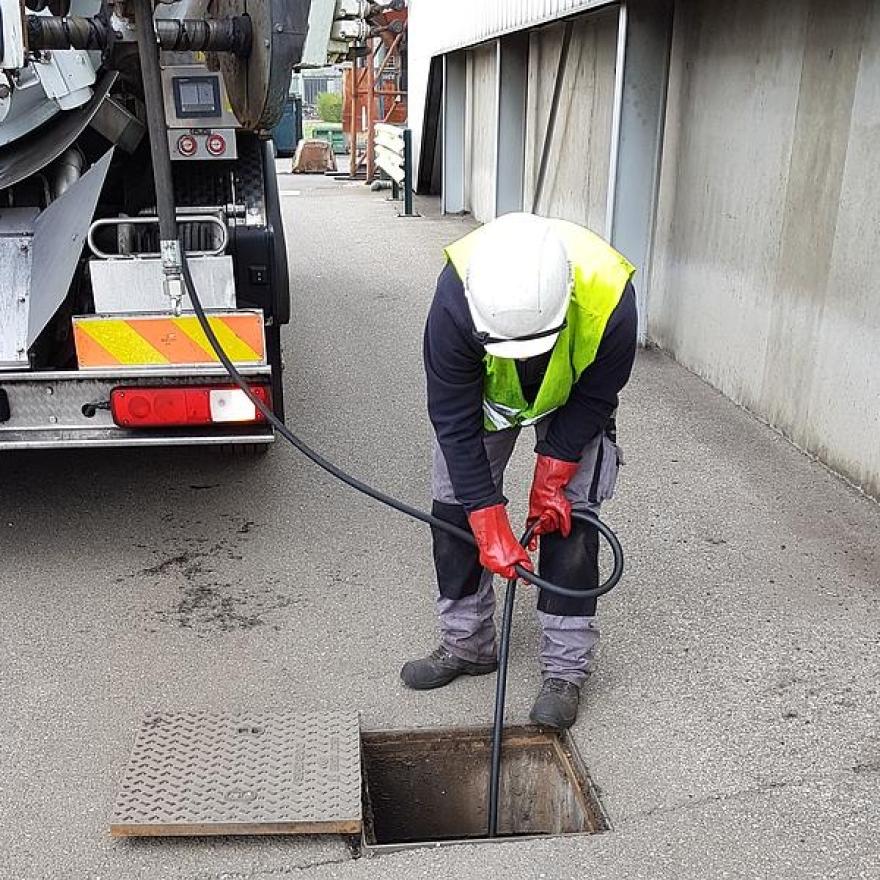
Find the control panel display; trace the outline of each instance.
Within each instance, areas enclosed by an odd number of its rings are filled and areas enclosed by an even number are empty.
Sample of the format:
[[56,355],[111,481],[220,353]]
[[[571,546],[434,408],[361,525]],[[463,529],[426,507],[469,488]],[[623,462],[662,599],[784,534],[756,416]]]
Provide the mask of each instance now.
[[176,77],[172,79],[176,113],[179,118],[219,118],[222,114],[219,83],[216,76],[196,76]]

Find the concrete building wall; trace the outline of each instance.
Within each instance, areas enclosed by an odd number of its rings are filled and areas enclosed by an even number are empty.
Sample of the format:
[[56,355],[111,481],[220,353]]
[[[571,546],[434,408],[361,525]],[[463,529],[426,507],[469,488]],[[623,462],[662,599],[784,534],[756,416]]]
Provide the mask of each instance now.
[[494,213],[495,138],[497,113],[497,71],[496,44],[492,42],[468,52],[466,137],[466,195],[468,210],[479,220],[484,222],[492,218]]
[[676,358],[871,493],[880,497],[880,67],[880,5],[867,0],[791,0],[770,4],[757,0],[679,0],[676,7],[668,107],[649,307],[649,335]]
[[409,0],[408,56],[409,108],[409,123],[413,131],[413,148],[416,167],[419,161],[424,118],[424,97],[426,92],[431,58],[453,50],[472,46],[498,36],[609,4],[609,0],[475,0]]
[[[630,0],[625,11],[626,30],[617,35],[617,7],[577,18],[539,212],[571,218],[604,234],[638,263],[637,288],[647,300],[647,336],[722,391],[875,496],[880,497],[880,19],[880,2],[844,0],[832,5],[816,0],[676,0],[673,22],[669,0]],[[498,43],[472,41],[466,73],[459,63],[453,105],[461,108],[449,154],[456,155],[452,210],[468,209],[483,222],[495,211],[496,144],[509,147],[516,120],[497,130]],[[539,18],[527,20],[529,47],[523,165],[524,207],[531,208],[564,25]],[[521,2],[493,2],[492,34],[507,33],[520,22]],[[416,0],[410,25],[413,43],[443,47],[442,31],[417,37],[415,10],[428,0]],[[508,78],[502,108],[515,106],[516,89]],[[501,59],[517,58],[512,39],[503,41]],[[613,206],[613,225],[606,229],[609,203]]]
[[555,126],[550,135],[547,169],[540,204],[534,205],[535,189],[562,45],[564,25],[558,24],[533,31],[530,36],[527,104],[524,197],[525,207],[545,215],[565,218],[588,226],[601,234],[605,234],[612,124],[614,105],[618,15],[615,11],[582,17],[574,23]]
[[[550,135],[550,149],[539,213],[566,218],[589,226],[602,234],[605,230],[616,70],[617,12],[590,15],[575,21],[563,82],[556,123]],[[497,47],[494,41],[467,52],[466,156],[467,208],[482,223],[494,217],[497,119]],[[532,31],[529,41],[524,186],[524,207],[531,208],[562,44],[563,25],[558,24]]]

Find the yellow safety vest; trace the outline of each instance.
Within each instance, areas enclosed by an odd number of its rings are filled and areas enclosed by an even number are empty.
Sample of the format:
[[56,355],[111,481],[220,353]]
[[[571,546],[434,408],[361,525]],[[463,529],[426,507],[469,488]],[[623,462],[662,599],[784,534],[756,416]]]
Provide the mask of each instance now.
[[[514,360],[486,354],[484,360],[486,376],[484,384],[484,420],[486,429],[491,431],[531,424],[563,405],[584,369],[593,362],[608,320],[619,301],[636,268],[600,237],[586,228],[565,220],[552,220],[553,228],[564,244],[573,270],[574,284],[565,327],[556,341],[541,385],[533,403],[529,404],[524,397]],[[446,248],[444,253],[463,282],[475,246],[486,228],[482,226]]]

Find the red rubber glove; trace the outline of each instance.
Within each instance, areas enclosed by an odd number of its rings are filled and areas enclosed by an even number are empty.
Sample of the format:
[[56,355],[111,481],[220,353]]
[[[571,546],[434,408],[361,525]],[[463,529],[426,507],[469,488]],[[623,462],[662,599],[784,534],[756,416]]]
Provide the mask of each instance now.
[[559,531],[563,537],[568,537],[571,531],[571,504],[563,491],[575,475],[579,467],[579,462],[569,462],[538,454],[529,499],[529,508],[527,526],[537,523],[533,537],[529,544],[530,549],[536,549],[538,535]]
[[468,513],[468,519],[479,550],[479,560],[482,566],[495,574],[508,579],[516,577],[514,565],[519,564],[530,570],[533,570],[531,561],[526,550],[517,540],[511,528],[505,507],[502,503]]

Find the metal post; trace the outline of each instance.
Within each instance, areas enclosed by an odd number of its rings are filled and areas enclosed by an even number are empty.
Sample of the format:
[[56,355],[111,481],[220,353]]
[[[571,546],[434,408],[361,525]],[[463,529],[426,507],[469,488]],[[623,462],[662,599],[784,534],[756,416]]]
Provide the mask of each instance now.
[[404,154],[404,216],[410,217],[414,216],[413,207],[413,179],[412,166],[413,162],[412,153],[412,131],[407,127],[403,132]]
[[650,4],[629,4],[626,22],[625,43],[618,48],[618,63],[622,77],[617,142],[612,164],[612,176],[609,182],[609,226],[606,232],[612,244],[632,261],[639,270],[635,283],[638,297],[639,339],[644,344],[647,334],[647,306],[666,107],[668,75],[672,36],[673,0],[658,0]]
[[539,205],[543,192],[550,147],[555,128],[557,112],[566,70],[573,28],[573,21],[569,20],[565,23],[559,59],[554,82],[554,88],[542,148],[539,167],[532,203],[532,213],[538,213]]
[[294,100],[295,118],[295,140],[297,144],[304,138],[303,126],[303,104],[301,96],[295,96]]
[[442,120],[441,144],[442,148],[441,169],[442,173],[441,192],[442,213],[459,214],[467,211],[465,180],[466,84],[467,76],[466,57],[464,51],[443,55],[443,86],[441,112]]
[[366,60],[366,140],[365,156],[366,166],[366,182],[370,183],[375,175],[375,155],[373,139],[374,135],[376,100],[375,86],[376,86],[375,68],[377,44],[381,46],[381,41],[374,39],[371,42],[371,48]]
[[357,141],[358,123],[357,118],[358,96],[358,59],[356,56],[352,61],[350,85],[350,130],[349,134],[350,140],[349,174],[350,178],[354,179],[357,171]]
[[626,66],[628,35],[628,7],[626,2],[621,2],[618,11],[617,41],[615,63],[615,79],[612,118],[608,182],[606,198],[605,228],[601,232],[610,240],[614,220],[616,189],[618,177],[617,169],[619,156],[621,115],[622,115],[624,86],[624,74]]

